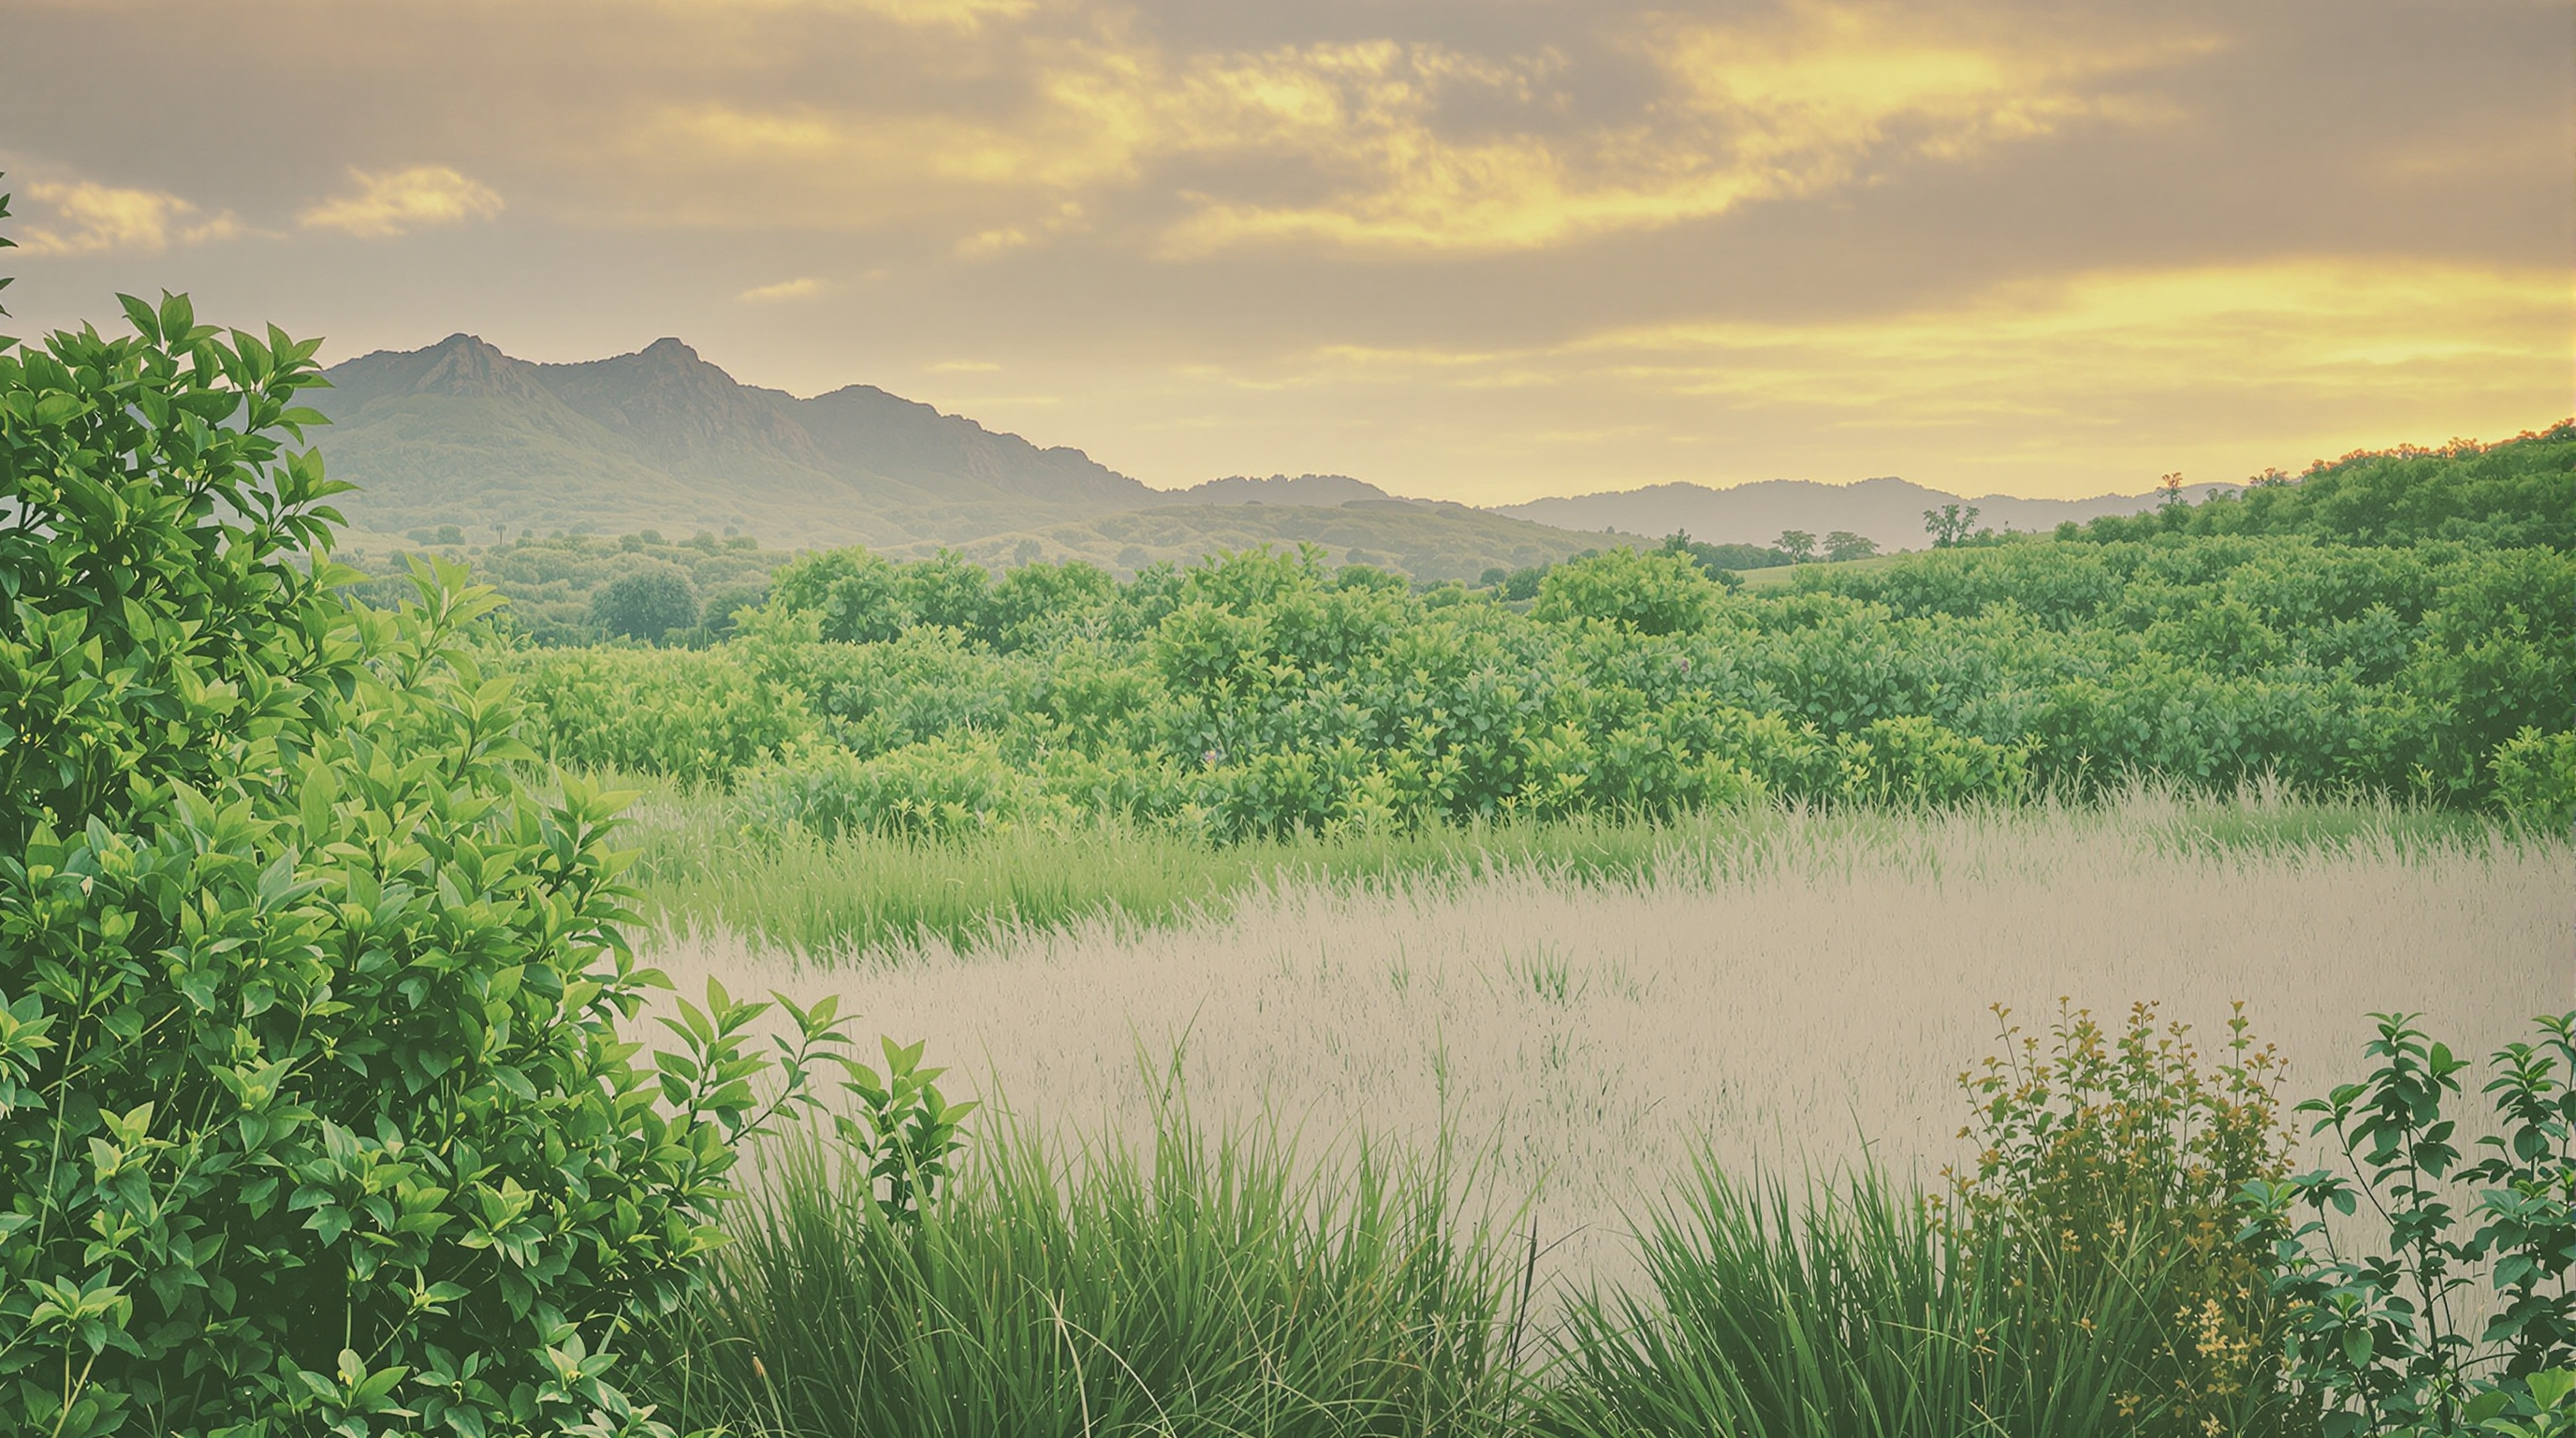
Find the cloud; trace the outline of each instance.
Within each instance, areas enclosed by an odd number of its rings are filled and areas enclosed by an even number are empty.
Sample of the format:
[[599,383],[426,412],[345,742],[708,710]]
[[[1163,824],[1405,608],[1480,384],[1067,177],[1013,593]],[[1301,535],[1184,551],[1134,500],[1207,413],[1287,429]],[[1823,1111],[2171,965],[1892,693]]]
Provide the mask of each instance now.
[[33,256],[119,250],[160,251],[175,243],[188,244],[237,236],[243,230],[229,210],[201,220],[197,205],[168,192],[109,186],[86,180],[73,182],[31,182],[25,189],[30,198],[50,210],[54,223],[29,225],[21,242],[22,253]]
[[[710,183],[694,190],[690,218],[725,223],[883,224],[909,216],[968,214],[952,248],[970,257],[1024,248],[1066,228],[1053,214],[1069,201],[1163,210],[1146,244],[1162,258],[1193,258],[1236,247],[1291,242],[1349,250],[1489,253],[1557,247],[1609,233],[1650,229],[1874,179],[1889,165],[1953,163],[2086,124],[2134,127],[2170,119],[2175,107],[2133,87],[2142,76],[2217,48],[2217,41],[2179,27],[2089,35],[1946,12],[1938,23],[1872,7],[1799,3],[1756,25],[1685,24],[1652,18],[1630,27],[1629,52],[1577,61],[1549,45],[1510,54],[1387,39],[1240,50],[1181,51],[1128,25],[1097,20],[1089,33],[958,34],[925,50],[921,65],[964,80],[855,105],[812,100],[762,107],[708,100],[675,101],[630,134],[635,160],[691,168]],[[1598,93],[1611,70],[1646,82],[1605,101]]]
[[1637,117],[1563,132],[1536,125],[1474,140],[1453,137],[1441,123],[1442,102],[1460,87],[1539,94],[1552,82],[1543,60],[1496,66],[1441,52],[1357,49],[1322,65],[1307,56],[1302,86],[1275,71],[1255,94],[1327,92],[1279,115],[1277,135],[1337,161],[1346,178],[1330,195],[1306,204],[1212,200],[1166,236],[1167,251],[1186,255],[1257,240],[1307,238],[1347,247],[1493,252],[1551,247],[1611,231],[1650,229],[1724,213],[1758,200],[1800,196],[1863,179],[1871,166],[1905,158],[1962,161],[1995,144],[2040,138],[2079,120],[2138,125],[2164,117],[2164,107],[2113,90],[2110,80],[2214,48],[2201,37],[2080,42],[2001,27],[1904,28],[1882,11],[1803,3],[1764,27],[1653,25],[1643,55],[1665,88]]
[[373,238],[397,236],[418,228],[459,223],[469,219],[487,219],[501,212],[503,201],[497,193],[446,165],[423,165],[378,174],[352,168],[349,172],[359,191],[307,209],[298,218],[306,229],[335,230],[359,237]]
[[824,289],[820,280],[809,277],[801,277],[744,290],[737,295],[738,300],[759,303],[809,298],[819,294]]
[[2244,264],[2097,271],[2007,282],[1957,304],[1858,320],[1807,324],[1685,323],[1608,331],[1570,346],[1630,380],[1669,391],[1878,412],[2013,414],[2079,423],[2155,395],[2321,397],[2432,407],[2462,404],[2486,388],[2542,408],[2567,359],[2564,273],[2371,257],[2301,256]]
[[1034,0],[674,0],[673,7],[684,12],[693,9],[764,11],[855,11],[912,27],[940,27],[972,33],[989,20],[1009,21],[1023,18],[1037,8]]

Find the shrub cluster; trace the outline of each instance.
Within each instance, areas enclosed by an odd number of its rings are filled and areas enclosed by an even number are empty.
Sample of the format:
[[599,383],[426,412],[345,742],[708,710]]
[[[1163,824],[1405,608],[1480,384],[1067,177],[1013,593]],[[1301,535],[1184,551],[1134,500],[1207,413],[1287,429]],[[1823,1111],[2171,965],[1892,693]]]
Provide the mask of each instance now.
[[1978,1147],[1972,1167],[1952,1170],[1941,1226],[1977,1263],[2071,1294],[2130,1287],[2147,1308],[2140,1342],[2119,1358],[2108,1430],[2181,1438],[2262,1431],[2277,1424],[2285,1321],[2257,1246],[2243,1241],[2237,1198],[2247,1184],[2281,1180],[2289,1170],[2289,1142],[2279,1122],[2277,1053],[2255,1048],[2239,1005],[2223,1059],[2205,1064],[2186,1025],[2158,1023],[2153,1005],[2138,1004],[2114,1034],[2087,1012],[2062,1008],[2045,1039],[2022,1033],[1999,1006],[2004,1051],[1960,1079],[1975,1099],[1972,1123],[1960,1133]]
[[2061,525],[2061,536],[2114,542],[2160,535],[2303,535],[2346,544],[2406,546],[2446,539],[2492,547],[2576,548],[2576,419],[2493,445],[2459,439],[2439,448],[2408,446],[2389,451],[2357,451],[2332,462],[2319,460],[2301,477],[2268,471],[2240,491],[2221,491],[2199,504],[2168,503],[2152,513]]
[[667,1433],[611,1380],[634,1325],[677,1306],[710,1248],[736,1143],[806,1096],[805,1068],[838,1034],[828,1004],[796,1013],[785,1084],[753,1092],[768,1061],[743,1049],[762,1003],[682,1007],[683,1048],[645,1058],[624,1033],[658,975],[638,967],[619,933],[629,895],[606,839],[619,800],[570,781],[548,802],[523,785],[519,701],[474,662],[475,629],[497,600],[446,565],[418,574],[415,601],[391,612],[347,605],[329,551],[334,491],[316,455],[287,448],[316,416],[293,401],[318,380],[311,342],[220,332],[171,297],[125,303],[135,334],[64,333],[0,354],[0,471],[11,513],[0,533],[0,794],[0,1430],[76,1438],[125,1432],[254,1437],[415,1429],[484,1438],[540,1432]]
[[2211,790],[2270,775],[2311,791],[2368,790],[2454,805],[2501,804],[2546,821],[2564,801],[2558,748],[2576,728],[2576,556],[2550,548],[2350,547],[2306,538],[2169,537],[2112,543],[2014,542],[1943,550],[1864,571],[1807,570],[1791,587],[1730,593],[1685,554],[1612,551],[1552,567],[1526,607],[1454,586],[1418,591],[1374,569],[1329,570],[1315,554],[1241,553],[1120,583],[1081,563],[1024,565],[997,578],[952,556],[904,565],[848,549],[791,564],[744,636],[703,653],[523,650],[492,662],[523,677],[543,720],[531,734],[551,758],[738,787],[759,822],[945,835],[1109,813],[1217,838],[1570,813],[1668,814],[1752,798],[1940,804],[2093,791],[2140,773]]

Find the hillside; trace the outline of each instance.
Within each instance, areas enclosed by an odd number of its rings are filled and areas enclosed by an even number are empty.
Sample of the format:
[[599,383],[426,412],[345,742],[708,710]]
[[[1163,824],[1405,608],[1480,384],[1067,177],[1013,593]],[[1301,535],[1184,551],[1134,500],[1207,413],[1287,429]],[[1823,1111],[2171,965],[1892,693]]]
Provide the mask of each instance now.
[[[2163,503],[2162,493],[2066,500],[2027,499],[2000,494],[1969,498],[1888,476],[1845,485],[1778,479],[1719,489],[1691,483],[1671,483],[1627,491],[1544,499],[1497,508],[1497,512],[1571,530],[1617,530],[1661,535],[1680,530],[1708,542],[1764,544],[1790,528],[1820,535],[1843,529],[1864,536],[1887,550],[1922,548],[1926,543],[1923,511],[1955,503],[1977,506],[1980,525],[2001,531],[2046,532],[2063,522],[2140,513]],[[2184,486],[2181,497],[2195,501],[2235,485]]]
[[335,422],[319,439],[335,476],[361,485],[346,507],[357,527],[389,535],[454,523],[470,532],[618,532],[654,528],[752,534],[778,543],[880,543],[969,538],[1002,525],[995,508],[1062,519],[1143,505],[1154,492],[1070,449],[1047,449],[862,385],[807,399],[741,384],[674,338],[632,354],[579,364],[537,364],[517,359],[462,333],[418,352],[377,352],[333,367],[319,405]]
[[1394,500],[1377,487],[1339,476],[1230,478],[1179,491],[1156,491],[1069,448],[1046,448],[862,384],[806,399],[740,383],[674,338],[632,354],[578,364],[537,364],[462,333],[419,351],[374,353],[333,366],[319,405],[335,422],[317,436],[334,476],[362,487],[344,501],[362,550],[444,542],[446,547],[495,545],[524,536],[655,533],[742,536],[782,550],[855,543],[914,558],[951,546],[990,564],[1082,557],[1118,571],[1256,545],[1324,544],[1335,562],[1381,564],[1424,579],[1471,578],[1490,567],[1518,568],[1561,560],[1603,539],[1460,506]]

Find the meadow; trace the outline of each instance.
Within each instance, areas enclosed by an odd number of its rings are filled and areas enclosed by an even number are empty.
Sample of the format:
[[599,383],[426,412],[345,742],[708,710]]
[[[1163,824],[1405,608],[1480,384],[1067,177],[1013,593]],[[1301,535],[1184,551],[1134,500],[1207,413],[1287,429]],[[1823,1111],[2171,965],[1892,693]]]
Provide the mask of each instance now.
[[[1929,1184],[1959,1155],[1960,1073],[1999,1046],[1998,1003],[2026,1025],[2051,1022],[2062,999],[2111,1016],[2142,999],[2205,1033],[2221,1032],[2237,1001],[2306,1093],[2358,1046],[2366,1011],[2416,1011],[2464,1052],[2489,1053],[2567,997],[2576,847],[2489,826],[2435,828],[2395,812],[2249,796],[2203,801],[2137,793],[2101,806],[1905,815],[1741,814],[1681,830],[1601,826],[1579,850],[1569,836],[1526,834],[1444,853],[1291,858],[1201,902],[1155,902],[817,950],[748,940],[720,908],[657,907],[675,926],[649,952],[691,994],[711,975],[737,990],[835,991],[874,1028],[927,1040],[952,1070],[951,1091],[1073,1135],[1150,1140],[1161,1093],[1176,1083],[1203,1114],[1255,1116],[1331,1142],[1370,1137],[1473,1156],[1498,1216],[1527,1207],[1566,1274],[1633,1262],[1621,1221],[1704,1154],[1730,1173],[1840,1171],[1870,1159],[1894,1178]],[[899,893],[902,880],[871,864],[852,887]]]
[[[2576,431],[2349,458],[2204,504],[2032,538],[1949,533],[1932,554],[1808,567],[1755,587],[1683,539],[1468,587],[1264,550],[1138,570],[812,553],[674,644],[542,645],[466,567],[425,560],[400,592],[331,560],[337,486],[301,440],[316,344],[217,330],[174,297],[125,303],[131,336],[65,332],[0,353],[0,456],[15,484],[0,657],[0,1427],[53,1436],[900,1434],[2566,1435],[2576,1422],[2576,1017],[2566,1016],[2576,783]],[[740,582],[761,557],[709,544],[706,573]]]
[[[1207,900],[1136,904],[808,948],[742,938],[716,906],[692,914],[648,884],[667,928],[650,953],[681,985],[838,992],[874,1028],[924,1039],[952,1070],[943,1087],[984,1104],[942,1217],[923,1218],[924,1268],[854,1273],[845,1252],[883,1242],[829,1220],[854,1190],[812,1147],[789,1146],[758,1167],[753,1224],[673,1390],[758,1431],[1343,1432],[1680,1431],[1585,1411],[1580,1369],[1614,1333],[1667,1322],[1644,1297],[1700,1271],[1711,1235],[1763,1216],[1762,1201],[1876,1202],[1890,1242],[1909,1230],[1910,1193],[1943,1193],[1976,1159],[1965,1078],[1982,1060],[2087,1008],[2112,1025],[2138,1001],[2217,1048],[2241,1006],[2285,1096],[2317,1094],[2354,1074],[2372,1011],[2411,1011],[2465,1054],[2498,1050],[2567,1001],[2576,849],[2565,837],[2382,807],[2253,792],[2205,799],[2137,790],[2102,804],[1914,813],[1738,812],[1687,826],[1560,826],[1400,851],[1268,850],[1276,864]],[[1342,1304],[1382,1283],[1455,1289],[1437,1313],[1374,1311],[1355,1333],[1326,1333],[1234,1305],[1311,1267],[1303,1279]],[[1520,1335],[1520,1361],[1453,1354],[1465,1375],[1428,1391],[1391,1380],[1388,1353],[1427,1322]],[[2081,1432],[2120,1426],[2096,1411],[1957,1428],[1928,1413],[1863,1421],[1843,1408],[1815,1428],[1747,1417],[1715,1431]],[[1024,1276],[1037,1290],[936,1297],[947,1348],[883,1331],[931,1301],[945,1264]],[[871,892],[900,883],[877,854],[839,851]],[[1735,1282],[1775,1282],[1777,1258],[1756,1242]],[[1819,1211],[1773,1212],[1773,1239],[1815,1231]],[[1053,1224],[1070,1256],[1020,1253]],[[1221,1204],[1233,1227],[1200,1232],[1199,1204]],[[1043,868],[1027,844],[987,863]],[[2238,1431],[2296,1431],[2275,1413]],[[2300,1163],[2339,1160],[2309,1143]]]

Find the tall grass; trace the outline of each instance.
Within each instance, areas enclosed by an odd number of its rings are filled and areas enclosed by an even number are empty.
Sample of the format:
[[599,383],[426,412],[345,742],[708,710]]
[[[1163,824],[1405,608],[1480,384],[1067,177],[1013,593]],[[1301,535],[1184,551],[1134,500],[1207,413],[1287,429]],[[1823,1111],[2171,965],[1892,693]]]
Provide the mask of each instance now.
[[[603,782],[642,790],[630,833],[651,919],[676,930],[724,930],[755,945],[825,957],[934,939],[962,952],[1012,935],[1104,918],[1147,929],[1224,916],[1242,896],[1277,885],[1370,886],[1412,878],[1468,878],[1518,871],[1585,885],[1635,883],[1668,871],[1732,877],[1768,862],[1785,838],[1863,855],[1913,843],[1943,817],[1870,809],[1810,812],[1765,806],[1696,813],[1665,821],[1592,816],[1323,836],[1300,834],[1228,845],[1132,823],[1106,822],[1069,831],[1019,827],[948,842],[863,833],[832,837],[752,832],[723,794],[611,774]],[[2037,816],[2093,815],[2171,852],[2327,850],[2374,844],[2416,849],[2494,833],[2496,822],[2473,814],[2399,806],[2369,798],[2310,799],[2263,787],[2217,801],[2136,786],[2100,804],[2034,806]],[[1973,809],[1946,816],[1957,822],[2002,824],[2012,811]]]
[[1978,1255],[1943,1239],[1919,1199],[1867,1171],[1840,1187],[1812,1183],[1797,1200],[1783,1184],[1738,1185],[1704,1161],[1682,1199],[1658,1211],[1643,1237],[1647,1285],[1642,1292],[1587,1293],[1571,1307],[1555,1342],[1562,1360],[1545,1402],[1556,1432],[1591,1435],[1728,1435],[1732,1438],[2079,1438],[2123,1432],[2153,1416],[2163,1385],[2149,1369],[2165,1307],[2165,1277],[2137,1243],[2077,1281],[2034,1264]]
[[974,1435],[1256,1434],[1327,1437],[1492,1432],[1520,1386],[1508,1362],[1514,1274],[1482,1227],[1453,1221],[1453,1175],[1439,1162],[1363,1145],[1334,1165],[1300,1165],[1274,1129],[1232,1129],[1210,1139],[1169,1105],[1150,1146],[1103,1143],[1058,1164],[1035,1128],[1002,1126],[986,1137],[949,1192],[926,1209],[916,1230],[889,1222],[822,1139],[771,1149],[772,1172],[730,1226],[739,1240],[716,1257],[711,1284],[670,1335],[652,1393],[685,1428],[725,1423],[736,1433],[771,1435]]
[[1274,1129],[1203,1134],[1174,1106],[1147,1151],[1111,1143],[1056,1163],[1033,1127],[1000,1127],[916,1228],[889,1222],[824,1141],[809,1137],[767,1150],[769,1168],[701,1294],[665,1334],[645,1393],[679,1424],[771,1438],[873,1435],[1302,1435],[1811,1438],[2067,1438],[2129,1431],[2160,1402],[2143,1360],[2154,1351],[2167,1285],[2135,1244],[2080,1282],[1975,1257],[1945,1239],[1919,1195],[1868,1170],[1841,1186],[1737,1185],[1703,1158],[1694,1184],[1638,1233],[1646,1282],[1630,1291],[1592,1287],[1561,1303],[1531,1300],[1529,1255],[1505,1225],[1462,1221],[1448,1167],[1389,1148],[1357,1148],[1339,1168],[1297,1164]]

